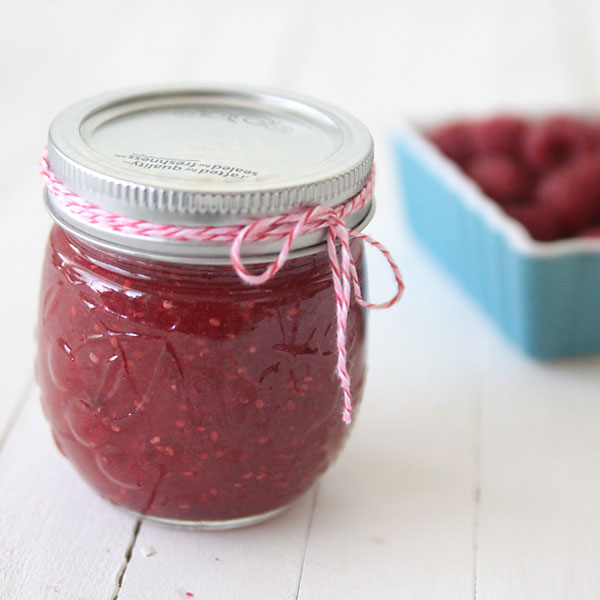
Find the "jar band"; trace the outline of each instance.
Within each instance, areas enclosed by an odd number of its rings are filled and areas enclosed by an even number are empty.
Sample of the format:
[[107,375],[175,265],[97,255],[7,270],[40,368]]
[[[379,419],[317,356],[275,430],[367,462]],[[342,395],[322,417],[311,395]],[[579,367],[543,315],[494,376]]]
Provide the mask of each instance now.
[[[351,423],[352,404],[350,376],[348,372],[346,349],[347,323],[352,292],[360,307],[380,309],[391,307],[400,299],[404,290],[402,275],[390,252],[380,243],[369,236],[347,226],[343,219],[365,207],[372,199],[375,177],[374,167],[365,186],[358,194],[336,207],[320,205],[298,212],[247,220],[237,225],[221,226],[200,226],[190,227],[149,222],[111,213],[85,200],[68,189],[51,171],[48,161],[47,149],[44,149],[39,165],[39,171],[50,194],[68,211],[89,224],[111,231],[186,242],[231,243],[230,254],[232,265],[240,279],[251,285],[259,285],[271,279],[285,264],[294,241],[301,236],[322,229],[327,229],[327,244],[336,301],[338,362],[337,371],[344,398],[343,422]],[[350,247],[350,238],[360,239],[381,251],[391,268],[397,285],[395,294],[390,300],[380,303],[367,302],[363,298],[355,264]],[[244,242],[283,241],[283,245],[276,258],[262,273],[252,274],[245,268],[241,256],[241,250]],[[338,242],[340,246],[339,256],[336,247]]]

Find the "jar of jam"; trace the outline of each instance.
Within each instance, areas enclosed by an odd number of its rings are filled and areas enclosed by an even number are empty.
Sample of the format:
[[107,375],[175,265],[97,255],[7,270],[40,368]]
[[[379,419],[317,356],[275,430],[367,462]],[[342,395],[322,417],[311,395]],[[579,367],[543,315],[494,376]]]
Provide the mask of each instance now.
[[[54,220],[43,266],[36,368],[44,409],[58,447],[90,485],[109,501],[147,518],[208,528],[228,528],[261,521],[284,509],[310,487],[337,455],[349,431],[343,419],[344,391],[340,383],[339,304],[332,274],[330,227],[316,227],[290,240],[265,233],[261,239],[241,239],[238,248],[243,267],[232,264],[232,245],[224,233],[241,224],[271,223],[314,206],[339,207],[365,189],[372,169],[373,147],[369,132],[357,119],[331,106],[294,95],[261,90],[196,88],[144,89],[99,96],[66,109],[50,126],[46,168],[51,177],[45,201]],[[344,358],[353,406],[359,403],[364,381],[364,320],[362,304],[352,298],[344,321]],[[374,210],[370,198],[343,218],[344,227],[361,230]],[[346,245],[358,285],[363,282],[363,243],[359,235]],[[286,242],[290,250],[272,274],[255,286],[239,277],[240,269],[255,277],[273,265]]]

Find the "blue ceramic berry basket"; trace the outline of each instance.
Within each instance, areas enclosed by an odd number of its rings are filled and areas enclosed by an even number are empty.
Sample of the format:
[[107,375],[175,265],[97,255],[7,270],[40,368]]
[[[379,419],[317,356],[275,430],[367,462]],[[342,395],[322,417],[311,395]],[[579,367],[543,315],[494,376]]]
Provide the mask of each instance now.
[[417,128],[405,125],[398,128],[394,135],[394,143],[406,210],[410,226],[418,238],[496,323],[508,338],[526,353],[534,357],[547,359],[600,352],[600,240],[579,238],[552,242],[538,242],[532,239],[524,227],[510,218],[451,162],[436,149]]

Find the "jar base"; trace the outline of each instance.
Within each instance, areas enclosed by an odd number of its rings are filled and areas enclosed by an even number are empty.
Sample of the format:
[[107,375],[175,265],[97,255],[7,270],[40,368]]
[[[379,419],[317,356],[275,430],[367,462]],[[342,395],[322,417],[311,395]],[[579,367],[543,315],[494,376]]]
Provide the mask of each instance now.
[[207,520],[199,521],[182,520],[160,517],[144,514],[110,503],[120,510],[135,516],[139,519],[173,527],[198,530],[199,531],[209,531],[230,530],[237,529],[254,525],[270,519],[286,511],[292,507],[296,501],[266,512],[250,516],[231,519],[214,521]]

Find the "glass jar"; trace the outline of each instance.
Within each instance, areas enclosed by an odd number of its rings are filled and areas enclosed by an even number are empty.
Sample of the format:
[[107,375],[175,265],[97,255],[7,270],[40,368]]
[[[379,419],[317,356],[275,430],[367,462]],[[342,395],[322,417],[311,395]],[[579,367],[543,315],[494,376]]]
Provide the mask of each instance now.
[[[243,282],[229,260],[230,245],[143,237],[133,230],[111,229],[59,202],[50,192],[46,202],[57,223],[52,228],[43,267],[36,370],[44,409],[58,447],[93,488],[113,503],[146,517],[204,527],[224,528],[256,522],[281,511],[308,489],[333,460],[349,432],[341,417],[345,399],[336,372],[338,358],[336,304],[329,256],[322,231],[300,237],[282,268],[261,286]],[[348,115],[306,99],[256,91],[194,90],[147,90],[100,97],[68,109],[52,125],[49,144],[50,166],[68,189],[103,209],[156,223],[184,226],[219,225],[274,212],[273,193],[303,190],[311,203],[340,203],[364,186],[372,163],[372,143],[364,127]],[[360,304],[350,302],[345,343],[353,404],[360,402],[364,378],[364,316]],[[281,244],[247,243],[242,254],[251,274],[264,271]],[[356,170],[352,184],[318,198],[316,186],[341,175],[347,179],[352,168]],[[363,242],[352,240],[351,252],[362,283]],[[373,209],[370,205],[352,217],[355,227],[362,227]],[[176,203],[160,200],[157,184],[180,198]],[[298,210],[292,199],[280,202],[277,212]],[[255,194],[246,211],[239,211],[242,194]],[[114,192],[121,185],[136,189],[137,196]],[[202,203],[219,196],[218,211]]]
[[[349,430],[340,417],[343,404],[336,370],[335,305],[328,259],[323,251],[288,261],[278,275],[263,286],[247,286],[229,266],[172,265],[121,256],[87,246],[54,225],[50,238],[44,266],[39,341],[38,376],[43,392],[43,404],[58,447],[94,488],[111,501],[141,514],[178,521],[227,521],[265,514],[285,506],[309,488],[336,455]],[[354,402],[360,399],[364,375],[364,322],[361,308],[354,302],[350,310],[347,343]],[[362,242],[354,247],[355,259],[361,263]]]

